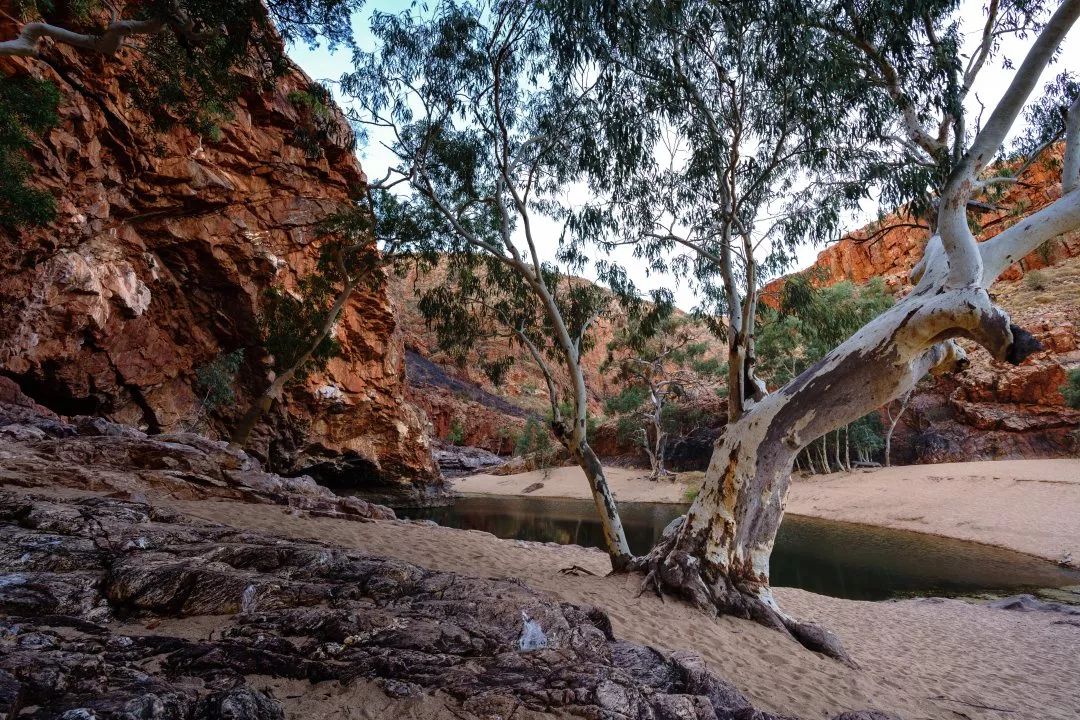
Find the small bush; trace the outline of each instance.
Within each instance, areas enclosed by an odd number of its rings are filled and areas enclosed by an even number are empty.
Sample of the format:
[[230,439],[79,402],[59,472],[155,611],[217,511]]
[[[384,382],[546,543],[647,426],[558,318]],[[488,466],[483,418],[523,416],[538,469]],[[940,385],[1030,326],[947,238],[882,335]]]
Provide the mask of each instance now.
[[551,446],[551,438],[549,430],[534,416],[530,415],[521,433],[518,438],[513,451],[514,456],[523,456],[536,452],[549,450]]
[[196,369],[196,383],[199,390],[204,395],[203,402],[203,407],[208,411],[234,402],[236,398],[233,388],[236,376],[243,361],[244,353],[243,349],[238,349],[230,353],[217,355],[211,362]]
[[1032,270],[1024,275],[1024,284],[1029,290],[1040,291],[1046,290],[1048,285],[1048,280],[1045,274],[1038,270]]
[[1068,371],[1066,383],[1061,387],[1061,391],[1067,405],[1072,408],[1080,409],[1080,368]]
[[460,420],[455,419],[451,424],[447,437],[447,441],[453,445],[458,446],[463,445],[465,433],[464,428]]
[[608,399],[605,403],[605,411],[611,414],[621,414],[633,412],[640,408],[645,401],[648,395],[648,389],[641,385],[629,385],[621,390],[616,396]]

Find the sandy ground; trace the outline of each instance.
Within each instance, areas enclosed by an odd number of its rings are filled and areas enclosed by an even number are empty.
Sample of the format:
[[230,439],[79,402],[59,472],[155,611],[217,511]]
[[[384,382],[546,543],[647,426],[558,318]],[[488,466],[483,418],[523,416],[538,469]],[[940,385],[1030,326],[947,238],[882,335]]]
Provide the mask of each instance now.
[[[924,532],[1000,546],[1056,561],[1068,558],[1080,565],[1080,459],[975,462],[894,467],[794,479],[786,505],[789,513]],[[455,480],[455,489],[468,494],[520,495],[530,485],[541,482],[544,486],[528,494],[532,496],[588,498],[588,487],[578,467],[562,467],[503,477],[483,474]],[[650,482],[643,470],[608,467],[608,480],[616,499],[625,502],[684,502],[687,486],[679,482]]]
[[[359,548],[372,554],[392,556],[432,568],[483,576],[510,576],[574,602],[599,606],[609,613],[619,636],[666,649],[690,649],[704,656],[716,672],[735,683],[762,707],[807,718],[826,718],[842,710],[876,708],[897,713],[907,720],[1067,720],[1080,718],[1076,681],[1080,676],[1080,626],[1060,623],[1062,615],[995,610],[954,600],[910,600],[880,603],[841,600],[792,589],[777,589],[778,600],[791,614],[823,623],[838,632],[861,667],[857,671],[807,651],[779,634],[747,621],[708,617],[677,602],[664,602],[650,594],[637,596],[640,576],[603,577],[608,562],[601,552],[573,546],[556,547],[497,539],[490,534],[399,522],[359,522],[294,516],[281,507],[220,502],[167,501],[172,506],[191,515],[218,522]],[[596,574],[573,575],[562,571],[576,565]]]
[[937,534],[1001,546],[1056,561],[1070,558],[1074,564],[1080,564],[1080,460],[1076,459],[973,462],[897,467],[805,478],[794,481],[788,500],[787,512]]
[[[582,471],[576,466],[557,467],[505,476],[479,474],[453,480],[454,488],[461,493],[485,495],[526,495],[535,497],[575,498],[590,499],[589,489]],[[686,502],[687,485],[681,482],[669,481],[654,482],[649,480],[647,471],[635,468],[605,467],[605,473],[613,494],[618,501],[627,502],[680,503]],[[543,485],[527,493],[523,491],[537,484]]]

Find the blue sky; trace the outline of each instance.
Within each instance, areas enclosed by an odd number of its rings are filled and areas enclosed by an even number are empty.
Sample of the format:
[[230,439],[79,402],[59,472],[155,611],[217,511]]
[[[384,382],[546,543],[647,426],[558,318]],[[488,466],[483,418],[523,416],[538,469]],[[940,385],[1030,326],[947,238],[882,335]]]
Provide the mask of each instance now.
[[[678,306],[688,310],[697,304],[697,297],[687,283],[674,276],[650,274],[641,261],[636,261],[627,247],[613,257],[626,266],[632,279],[644,290],[665,287],[674,291]],[[326,48],[310,49],[302,46],[290,47],[290,56],[315,80],[336,80],[351,68],[350,52],[339,50],[331,54]],[[1011,79],[1012,72],[1001,68],[999,63],[985,68],[975,83],[969,104],[972,118],[978,114],[980,101],[990,112]],[[369,21],[372,11],[396,12],[407,8],[414,3],[401,0],[368,3],[353,19],[354,34],[361,47],[370,48],[372,44]],[[1080,72],[1080,28],[1074,28],[1063,45],[1058,63],[1051,65],[1044,74],[1041,84],[1059,73],[1064,68]],[[390,153],[371,142],[368,147],[359,147],[357,153],[366,173],[373,178],[383,177],[392,158]],[[554,256],[560,230],[559,225],[542,220],[534,225],[537,236],[542,237],[540,251],[547,260]],[[965,28],[981,30],[983,11],[982,0],[963,0],[961,7]],[[1010,40],[1003,46],[1003,56],[1011,57],[1018,66],[1029,41]],[[863,215],[850,217],[848,229],[853,231],[876,217],[877,208],[872,204],[866,204]],[[799,253],[797,267],[804,268],[811,264],[823,247],[804,246]],[[594,274],[586,271],[587,276],[594,278]]]

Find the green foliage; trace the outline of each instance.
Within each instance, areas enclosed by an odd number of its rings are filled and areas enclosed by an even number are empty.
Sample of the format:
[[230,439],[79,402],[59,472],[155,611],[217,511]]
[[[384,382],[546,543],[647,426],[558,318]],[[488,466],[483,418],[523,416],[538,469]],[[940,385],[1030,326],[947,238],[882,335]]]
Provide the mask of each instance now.
[[758,325],[757,346],[760,374],[775,386],[783,385],[823,357],[867,323],[892,306],[894,300],[881,278],[874,278],[864,286],[857,287],[847,280],[825,288],[816,287],[813,277],[799,274],[785,280],[780,312],[763,307]]
[[338,120],[334,111],[332,97],[329,90],[319,83],[313,82],[305,90],[291,91],[287,98],[300,112],[301,117],[293,132],[293,141],[304,150],[309,159],[317,159],[323,156],[325,145],[332,142],[334,133],[338,126]]
[[33,169],[24,152],[32,145],[34,136],[40,136],[58,122],[57,108],[59,100],[59,91],[53,83],[23,76],[15,77],[0,77],[0,227],[11,229],[22,227],[44,225],[55,217],[55,201],[50,193],[26,184],[33,174]]
[[[860,288],[847,281],[823,288],[815,286],[816,277],[809,275],[796,275],[786,280],[779,313],[763,306],[758,324],[757,345],[759,373],[774,386],[784,385],[819,360],[870,321],[892,306],[894,300],[881,278],[875,278]],[[884,443],[880,419],[875,411],[849,425],[849,443],[854,450],[862,449],[868,457],[881,449]]]
[[[373,50],[354,54],[354,70],[342,77],[341,91],[354,102],[353,120],[387,135],[386,148],[395,156],[386,182],[396,190],[376,191],[376,215],[382,237],[394,237],[419,272],[438,272],[440,281],[420,296],[417,307],[438,339],[440,349],[453,360],[465,364],[482,343],[503,339],[539,363],[567,367],[572,358],[591,349],[593,321],[609,312],[612,294],[574,277],[590,261],[578,236],[569,230],[560,237],[556,256],[539,259],[532,234],[545,218],[562,224],[569,212],[567,190],[585,177],[584,167],[607,156],[597,152],[597,141],[606,131],[597,124],[611,90],[558,63],[550,48],[552,27],[545,9],[533,3],[434,3],[424,12],[372,13]],[[601,261],[602,272],[619,298],[637,298],[624,275]],[[504,362],[483,368],[497,383],[509,368]],[[556,404],[575,391],[563,386],[550,401]]]
[[641,385],[627,385],[616,395],[605,402],[605,412],[614,415],[621,415],[638,411],[648,397],[648,389]]
[[661,422],[664,429],[669,435],[678,436],[685,435],[706,423],[708,419],[706,411],[702,407],[693,404],[674,402],[670,402],[665,404],[661,414]]
[[1062,386],[1061,391],[1065,399],[1066,404],[1071,408],[1080,409],[1080,369],[1073,369],[1068,372],[1066,383]]
[[236,377],[244,357],[244,349],[238,349],[230,353],[217,355],[212,361],[196,369],[196,383],[198,388],[204,395],[203,405],[206,410],[210,410],[233,403],[236,399],[233,387]]
[[1023,281],[1026,288],[1036,291],[1042,291],[1047,288],[1048,282],[1046,274],[1039,270],[1031,270],[1024,275]]
[[849,425],[847,430],[850,434],[849,439],[850,446],[854,449],[862,449],[869,458],[884,448],[884,430],[879,413],[875,412],[863,417]]
[[464,443],[465,433],[464,427],[460,419],[455,418],[452,422],[448,432],[447,439],[452,445],[459,446]]
[[273,356],[275,370],[279,373],[295,368],[293,382],[304,379],[311,371],[324,369],[329,359],[340,354],[340,347],[332,332],[316,342],[334,310],[336,303],[348,301],[347,295],[362,281],[375,288],[384,280],[380,270],[383,259],[373,245],[371,234],[373,226],[369,208],[355,205],[327,218],[318,229],[320,239],[319,258],[313,271],[299,279],[294,292],[272,287],[266,291],[262,311],[258,319],[263,347]]
[[[301,279],[296,292],[292,293],[276,288],[269,288],[265,294],[262,312],[259,317],[259,322],[263,346],[273,356],[274,370],[280,373],[297,366],[293,381],[303,380],[313,370],[319,371],[325,369],[327,362],[340,353],[340,346],[332,334],[327,336],[311,352],[311,346],[322,326],[333,302],[333,287],[320,276],[311,276]],[[310,351],[310,358],[305,362],[299,362]]]
[[[284,46],[298,41],[313,47],[323,40],[332,49],[340,45],[352,47],[351,14],[363,6],[363,0],[186,0],[148,0],[127,5],[134,10],[127,19],[164,20],[164,30],[130,40],[127,45],[135,50],[135,73],[128,90],[138,106],[150,114],[156,128],[163,131],[179,123],[212,140],[220,139],[220,125],[231,119],[233,102],[245,90],[265,91],[291,67],[284,53]],[[95,0],[74,0],[62,3],[45,0],[19,0],[24,19],[41,16],[50,21],[74,23],[78,32],[97,33],[104,29],[104,21],[95,23],[104,4]]]
[[551,450],[552,442],[550,431],[546,425],[540,422],[536,416],[530,415],[527,419],[522,431],[514,445],[513,456],[518,457],[535,453],[546,454]]

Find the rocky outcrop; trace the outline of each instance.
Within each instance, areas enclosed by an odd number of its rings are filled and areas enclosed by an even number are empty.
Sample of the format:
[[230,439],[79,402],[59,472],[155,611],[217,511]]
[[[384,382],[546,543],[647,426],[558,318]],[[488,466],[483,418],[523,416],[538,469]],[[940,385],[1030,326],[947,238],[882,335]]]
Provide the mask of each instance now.
[[306,476],[284,477],[264,471],[256,459],[224,442],[181,431],[148,436],[142,431],[97,417],[79,416],[66,422],[20,395],[10,380],[0,376],[0,483],[28,488],[69,488],[81,491],[106,492],[118,497],[145,499],[163,497],[184,500],[222,500],[283,505],[297,513],[354,520],[394,519],[393,510],[355,497],[340,497]]
[[[265,720],[309,716],[316,697],[327,714],[343,711],[350,703],[349,688],[375,685],[386,698],[406,701],[440,690],[458,717],[563,716],[598,718],[709,720],[782,720],[755,709],[735,687],[712,674],[698,656],[684,652],[666,653],[616,639],[603,611],[559,601],[513,581],[470,578],[322,544],[292,540],[188,520],[177,513],[136,502],[91,497],[67,502],[0,492],[0,713],[4,717],[50,718],[137,717],[147,720]],[[210,636],[195,621],[213,617]],[[286,681],[293,682],[291,694],[273,692]]]
[[[246,348],[238,406],[265,386],[267,368],[258,348],[256,320],[264,290],[273,284],[289,288],[317,262],[315,232],[318,222],[337,209],[366,181],[352,150],[353,134],[341,117],[315,148],[297,135],[305,110],[290,101],[290,93],[306,89],[311,81],[294,67],[269,91],[251,83],[233,109],[234,118],[222,126],[220,140],[211,141],[180,127],[158,134],[125,92],[133,56],[128,48],[111,60],[47,42],[41,60],[0,58],[0,74],[27,73],[53,81],[61,90],[60,124],[34,146],[29,157],[38,171],[35,182],[56,196],[59,217],[45,229],[0,233],[0,372],[15,379],[34,400],[64,415],[102,415],[153,433],[187,427],[200,416],[195,371],[221,353]],[[362,288],[354,294],[336,332],[343,354],[302,385],[292,389],[255,435],[254,452],[281,472],[322,472],[355,486],[378,485],[383,495],[405,495],[438,482],[422,416],[405,399],[403,339],[384,288]],[[14,36],[18,3],[0,0],[0,37]],[[242,412],[240,406],[216,415],[212,426],[222,431]]]
[[[846,279],[860,285],[875,277],[883,277],[890,288],[899,290],[908,286],[908,273],[921,258],[930,233],[926,221],[901,214],[891,215],[845,236],[819,253],[813,266],[822,285],[831,285]],[[1022,217],[1035,212],[1059,198],[1061,194],[1060,174],[1061,148],[1048,151],[1045,162],[1035,164],[1025,172],[1022,182],[1011,188],[1000,197],[986,202],[988,209],[978,214],[977,219],[980,226],[979,240],[988,239],[1012,225]],[[1027,271],[1049,267],[1066,259],[1080,256],[1080,233],[1073,232],[1051,241],[1025,257],[1005,271],[999,279],[1009,281],[1019,280]],[[768,284],[763,292],[767,301],[778,297],[783,282],[782,278]]]

